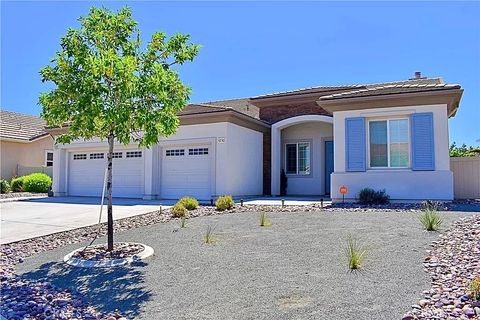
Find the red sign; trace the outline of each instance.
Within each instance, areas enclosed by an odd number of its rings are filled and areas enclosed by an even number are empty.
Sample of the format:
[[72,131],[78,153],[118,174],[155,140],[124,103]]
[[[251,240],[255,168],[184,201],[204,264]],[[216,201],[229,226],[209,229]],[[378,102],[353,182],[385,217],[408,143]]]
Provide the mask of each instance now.
[[345,186],[341,186],[339,190],[342,195],[344,195],[348,192],[348,188]]

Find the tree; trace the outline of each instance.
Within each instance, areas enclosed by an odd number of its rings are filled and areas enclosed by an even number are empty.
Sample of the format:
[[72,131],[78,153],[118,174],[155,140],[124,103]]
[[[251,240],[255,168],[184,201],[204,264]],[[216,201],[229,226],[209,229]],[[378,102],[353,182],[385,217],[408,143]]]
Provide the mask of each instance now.
[[466,144],[462,144],[460,147],[456,145],[456,142],[453,142],[450,146],[449,151],[450,157],[463,157],[476,156],[480,156],[480,147],[476,147],[470,146],[468,148]]
[[192,60],[197,56],[200,46],[189,42],[189,35],[176,34],[169,38],[162,32],[155,32],[143,51],[141,47],[140,32],[129,8],[125,7],[116,12],[103,8],[92,7],[88,15],[79,19],[81,27],[77,29],[70,28],[61,40],[61,50],[57,52],[51,63],[40,71],[42,82],[53,82],[54,90],[40,94],[39,103],[43,108],[41,115],[49,126],[67,127],[67,132],[57,137],[56,142],[69,143],[77,139],[89,140],[96,137],[108,141],[107,167],[108,235],[108,243],[107,250],[113,250],[112,170],[112,157],[115,141],[125,145],[133,141],[146,148],[158,143],[160,137],[174,134],[179,124],[177,113],[186,106],[191,90],[180,80],[178,72],[172,67]]

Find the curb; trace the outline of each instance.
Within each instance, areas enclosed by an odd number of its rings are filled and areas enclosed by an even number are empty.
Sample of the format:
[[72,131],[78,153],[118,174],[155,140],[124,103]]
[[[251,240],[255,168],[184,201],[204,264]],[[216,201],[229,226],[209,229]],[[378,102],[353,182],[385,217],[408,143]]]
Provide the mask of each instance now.
[[143,251],[130,257],[120,259],[116,259],[105,261],[97,261],[85,260],[72,257],[77,252],[83,250],[83,248],[77,249],[68,254],[64,257],[63,261],[68,264],[75,267],[88,268],[104,268],[121,266],[132,263],[132,262],[142,260],[153,255],[155,250],[151,247],[144,244],[138,243],[131,243],[134,244],[138,244],[144,247]]
[[48,196],[33,196],[29,197],[15,197],[0,199],[0,203],[4,203],[20,201],[24,201],[40,199],[48,198]]

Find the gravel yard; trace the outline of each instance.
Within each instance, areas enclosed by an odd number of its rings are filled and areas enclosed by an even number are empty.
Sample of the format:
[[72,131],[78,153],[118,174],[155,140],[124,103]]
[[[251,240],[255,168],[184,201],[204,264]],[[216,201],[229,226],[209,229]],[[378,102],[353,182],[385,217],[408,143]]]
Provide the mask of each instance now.
[[[267,214],[273,226],[265,228],[258,227],[258,213],[239,213],[201,217],[189,220],[186,228],[180,230],[178,220],[122,231],[116,234],[116,241],[130,241],[144,243],[154,248],[155,256],[128,268],[102,269],[77,269],[60,262],[64,255],[81,246],[76,244],[38,254],[17,265],[17,271],[26,279],[49,281],[60,287],[73,287],[88,297],[90,304],[106,314],[116,309],[129,318],[142,319],[400,319],[422,296],[422,291],[431,288],[430,276],[424,271],[423,263],[430,244],[439,238],[438,233],[424,233],[417,218],[418,212],[328,212],[315,211],[302,213],[281,212]],[[350,273],[347,269],[344,248],[348,234],[356,235],[368,248],[368,260],[364,271]],[[215,226],[217,242],[209,245],[203,244],[202,237],[208,226]],[[471,213],[442,212],[445,229],[454,220]]]

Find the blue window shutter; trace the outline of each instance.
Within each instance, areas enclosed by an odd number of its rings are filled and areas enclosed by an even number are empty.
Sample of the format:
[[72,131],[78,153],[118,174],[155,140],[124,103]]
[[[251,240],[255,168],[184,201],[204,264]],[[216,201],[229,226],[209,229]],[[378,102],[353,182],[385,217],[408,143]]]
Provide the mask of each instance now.
[[346,171],[353,172],[357,172],[366,171],[366,138],[365,117],[357,117],[353,118],[345,118],[345,130],[346,162]]
[[427,113],[414,113],[411,117],[412,156],[412,169],[420,171],[435,170],[435,161],[434,138],[434,134],[433,113],[429,112]]

